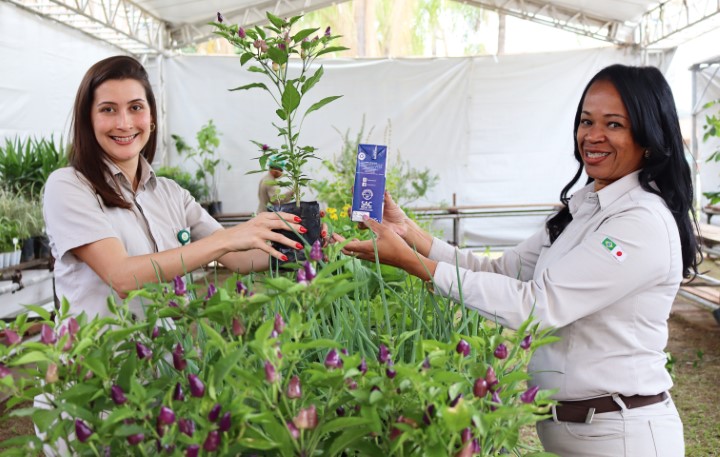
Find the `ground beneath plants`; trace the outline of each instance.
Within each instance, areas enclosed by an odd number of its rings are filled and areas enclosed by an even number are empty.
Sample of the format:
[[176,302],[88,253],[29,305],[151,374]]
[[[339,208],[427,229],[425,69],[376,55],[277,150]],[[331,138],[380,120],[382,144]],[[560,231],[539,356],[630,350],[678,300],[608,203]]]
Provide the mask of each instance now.
[[[686,457],[716,457],[720,455],[720,326],[708,310],[693,304],[687,299],[679,296],[675,302],[669,322],[670,334],[667,351],[671,353],[673,359],[672,368],[675,384],[671,392],[682,418],[685,427]],[[35,433],[31,421],[26,418],[14,418],[9,416],[4,403],[0,403],[0,442],[16,436]],[[531,448],[539,448],[539,442],[533,430],[524,430],[523,441]],[[720,278],[720,267],[714,262],[705,261],[703,266],[713,277]],[[18,407],[31,406],[26,404]]]

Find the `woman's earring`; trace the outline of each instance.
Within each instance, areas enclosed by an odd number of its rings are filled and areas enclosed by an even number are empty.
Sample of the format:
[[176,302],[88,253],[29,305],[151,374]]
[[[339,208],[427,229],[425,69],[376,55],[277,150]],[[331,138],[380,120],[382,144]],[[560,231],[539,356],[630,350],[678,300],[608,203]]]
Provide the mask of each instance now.
[[151,123],[150,126],[150,132],[154,132],[156,128],[156,124],[155,123]]
[[645,159],[649,159],[650,155],[650,151],[649,149],[645,149],[644,153],[644,157]]

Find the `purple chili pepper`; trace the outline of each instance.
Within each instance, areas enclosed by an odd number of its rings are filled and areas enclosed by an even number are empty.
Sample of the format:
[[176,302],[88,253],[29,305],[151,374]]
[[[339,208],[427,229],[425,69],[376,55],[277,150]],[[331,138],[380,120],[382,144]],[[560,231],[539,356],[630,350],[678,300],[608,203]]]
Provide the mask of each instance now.
[[461,433],[461,441],[463,444],[469,441],[473,438],[472,435],[472,431],[470,427],[466,427],[468,428],[463,429]]
[[348,387],[349,390],[355,390],[358,388],[358,384],[357,383],[354,379],[350,378],[346,378],[345,382]]
[[501,397],[500,399],[498,391],[494,391],[492,395],[492,402],[498,404],[498,405],[502,404]]
[[456,347],[456,352],[463,355],[465,357],[469,356],[470,352],[470,345],[466,340],[462,339],[461,338]]
[[18,334],[14,331],[6,328],[5,333],[6,340],[8,344],[9,345],[13,345],[18,343],[22,340],[21,339]]
[[238,30],[238,36],[243,39],[246,38],[246,34],[245,30],[241,27],[239,27]]
[[127,402],[127,399],[121,387],[117,385],[113,385],[111,388],[111,397],[114,403],[118,405],[121,405]]
[[287,50],[286,49],[286,44],[284,43],[279,43],[278,45],[278,49],[279,49],[283,51]]
[[245,328],[243,324],[241,319],[237,318],[233,318],[232,323],[232,332],[234,336],[240,336],[244,335],[246,329]]
[[431,367],[430,361],[428,357],[426,357],[423,362],[422,365],[422,369],[425,370],[429,370]]
[[152,331],[151,334],[151,339],[156,339],[159,335],[159,331],[160,333],[159,327],[155,326]]
[[226,412],[222,417],[220,420],[219,425],[219,431],[222,432],[227,432],[231,427],[231,414],[230,412]]
[[379,348],[379,352],[378,359],[380,363],[387,363],[387,362],[390,358],[390,354],[388,348],[383,344],[381,344]]
[[177,343],[172,353],[173,365],[175,369],[179,371],[183,371],[187,366],[187,362],[184,358],[184,350],[181,344]]
[[389,359],[386,370],[386,376],[390,379],[394,379],[398,373],[392,368],[394,364],[391,359],[390,361]]
[[93,433],[92,429],[91,429],[80,419],[75,419],[75,430],[76,436],[80,442],[85,443],[90,437]]
[[324,35],[327,37],[330,37],[331,35],[331,28],[332,27],[328,26],[325,31]]
[[430,425],[432,421],[432,419],[435,415],[435,408],[434,404],[431,404],[427,406],[423,415],[423,420],[426,425]]
[[205,297],[207,299],[211,298],[217,291],[216,287],[213,282],[208,285],[207,293]]
[[136,352],[139,359],[148,359],[152,357],[153,353],[150,349],[141,343],[140,342],[136,342]]
[[194,433],[195,429],[195,422],[191,419],[178,419],[178,427],[180,431],[188,436],[192,437]]
[[169,425],[175,422],[175,414],[173,410],[165,406],[161,406],[158,418],[158,423],[160,424]]
[[508,350],[506,346],[505,345],[501,343],[497,347],[494,352],[494,356],[499,359],[503,359],[507,358],[508,354]]
[[221,410],[221,405],[218,403],[213,406],[208,415],[208,419],[212,422],[216,422],[219,417]]
[[520,344],[520,347],[525,350],[527,350],[531,347],[532,341],[532,336],[533,335],[529,334],[528,335],[524,337],[524,338]]
[[202,381],[194,374],[189,374],[188,377],[190,388],[191,395],[194,397],[203,397],[205,392],[205,387]]
[[136,445],[140,443],[144,440],[145,437],[143,433],[138,433],[131,435],[127,436],[127,442],[131,445]]
[[198,457],[200,448],[198,444],[193,444],[191,445],[190,445],[186,448],[185,457]]
[[344,407],[340,406],[336,408],[336,414],[341,417],[344,417],[345,415],[345,411]]
[[287,397],[291,399],[296,399],[302,397],[301,385],[299,377],[295,374],[291,379],[288,384],[287,391]]
[[0,379],[1,379],[12,374],[11,370],[7,368],[4,364],[0,363]]
[[325,366],[329,369],[342,368],[343,363],[338,353],[335,349],[331,349],[328,353],[326,357],[324,362]]
[[495,386],[499,383],[498,379],[492,366],[489,366],[486,373],[485,379],[487,383],[491,390],[495,390]]
[[217,12],[217,20],[220,24],[221,23],[225,20],[224,19],[223,15],[219,12]]
[[73,337],[78,333],[79,329],[79,325],[77,321],[74,317],[72,317],[68,319],[68,330],[71,336],[73,336]]
[[304,269],[305,268],[302,268],[297,270],[297,277],[296,282],[300,284],[308,284],[306,273]]
[[276,334],[280,334],[284,331],[285,325],[284,321],[282,317],[279,313],[276,313],[274,321],[274,330],[278,333]]
[[474,438],[472,442],[472,450],[473,454],[480,454],[482,451],[482,449],[478,438]]
[[41,325],[41,341],[43,344],[50,345],[55,344],[57,340],[57,336],[52,328],[46,324]]
[[318,425],[318,420],[317,411],[315,405],[310,405],[310,407],[300,410],[298,414],[293,420],[293,422],[298,429],[313,429]]
[[261,148],[264,152],[265,151],[269,150],[269,146],[267,144],[263,144]]
[[316,272],[313,266],[309,261],[305,261],[303,265],[303,269],[305,270],[306,276],[306,280],[309,282],[313,280],[316,276]]
[[265,361],[264,366],[265,373],[265,377],[267,382],[272,383],[276,382],[278,379],[275,368],[270,361]]
[[521,393],[520,400],[524,403],[528,403],[526,404],[533,403],[533,402],[539,390],[539,386],[535,386],[531,387],[522,394]]
[[300,433],[298,429],[293,422],[287,422],[286,425],[289,432],[292,438],[296,440],[300,437]]
[[313,244],[310,251],[310,259],[315,261],[319,261],[322,260],[323,256],[321,244],[320,240],[316,240]]
[[463,394],[459,393],[450,403],[449,406],[451,407],[455,407],[460,401],[463,397]]
[[362,357],[360,364],[358,367],[358,370],[362,373],[360,374],[365,375],[367,373],[368,369],[367,363],[365,357]]
[[483,378],[478,378],[475,382],[473,388],[473,394],[477,397],[482,398],[486,396],[489,389],[488,382]]
[[181,276],[177,276],[173,279],[174,285],[174,289],[175,295],[177,295],[181,296],[186,294],[187,292],[183,279]]
[[174,389],[173,395],[173,399],[177,401],[184,401],[185,399],[184,393],[181,384],[177,382]]
[[221,438],[219,433],[216,429],[209,432],[209,433],[203,445],[203,449],[209,452],[215,451],[219,447]]

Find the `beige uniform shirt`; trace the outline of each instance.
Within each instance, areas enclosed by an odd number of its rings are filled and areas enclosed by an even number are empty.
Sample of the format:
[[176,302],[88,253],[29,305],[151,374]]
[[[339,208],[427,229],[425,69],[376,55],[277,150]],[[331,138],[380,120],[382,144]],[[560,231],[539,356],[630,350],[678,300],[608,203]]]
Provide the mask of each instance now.
[[267,211],[267,204],[277,205],[289,202],[292,198],[289,191],[284,191],[284,188],[273,184],[277,179],[268,172],[262,179],[259,185],[258,192],[258,200],[259,202],[257,210],[257,214]]
[[[458,284],[462,285],[464,304],[489,318],[497,317],[502,324],[516,329],[532,312],[542,327],[556,327],[560,342],[538,348],[529,366],[534,383],[545,389],[560,389],[554,397],[559,400],[578,400],[612,393],[650,395],[670,389],[672,381],[665,368],[666,357],[664,351],[668,337],[667,319],[682,277],[682,259],[678,228],[673,217],[661,198],[642,189],[636,171],[595,193],[591,184],[575,193],[568,204],[574,219],[551,246],[545,228],[499,258],[493,261],[459,251],[439,240],[434,240],[429,257],[439,261],[434,280],[440,292],[458,300]],[[459,274],[454,264],[457,255]]]
[[[114,164],[107,162],[112,174],[107,180],[117,182],[126,201],[134,203],[131,209],[106,207],[85,178],[72,167],[60,169],[51,174],[45,188],[43,209],[51,251],[55,259],[55,273],[56,291],[58,298],[67,297],[73,313],[86,311],[91,318],[97,314],[105,317],[110,314],[107,308],[107,297],[112,294],[118,300],[111,287],[102,280],[91,268],[72,253],[72,249],[107,238],[118,238],[131,257],[167,250],[181,246],[177,238],[178,232],[184,228],[190,231],[192,240],[201,239],[222,228],[192,197],[188,192],[170,179],[156,177],[149,164],[142,158],[142,172],[137,192],[133,194],[132,187],[120,170]],[[141,302],[135,300],[130,306],[136,314],[143,315]]]

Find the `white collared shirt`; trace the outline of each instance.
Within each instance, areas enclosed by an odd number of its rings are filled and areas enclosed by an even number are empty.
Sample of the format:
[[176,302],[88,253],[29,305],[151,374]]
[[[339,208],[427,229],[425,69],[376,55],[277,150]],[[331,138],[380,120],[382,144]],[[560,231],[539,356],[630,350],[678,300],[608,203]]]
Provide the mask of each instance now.
[[[118,238],[130,256],[143,255],[180,247],[177,235],[180,230],[189,229],[192,240],[201,239],[220,229],[221,225],[200,206],[189,193],[172,180],[156,176],[145,159],[141,157],[141,174],[137,191],[133,193],[131,185],[117,166],[106,160],[112,176],[108,176],[108,181],[116,183],[126,201],[133,203],[130,209],[105,206],[85,177],[71,167],[60,169],[52,173],[45,187],[43,210],[51,251],[55,261],[55,282],[57,298],[67,297],[74,315],[86,310],[91,319],[96,315],[106,316],[110,314],[107,307],[107,297],[112,294],[120,304],[117,294],[91,268],[71,252],[75,248],[107,238]],[[133,312],[143,316],[141,305],[138,300],[130,305]]]
[[[434,240],[429,257],[440,262],[434,276],[436,290],[457,300],[459,296],[457,284],[462,284],[464,305],[511,328],[517,328],[532,312],[542,327],[554,327],[561,341],[537,349],[529,366],[533,381],[543,389],[559,389],[554,398],[561,400],[578,400],[613,393],[628,395],[653,395],[669,389],[673,383],[665,368],[666,357],[664,351],[668,337],[667,320],[682,277],[682,256],[678,228],[672,215],[660,197],[641,188],[638,178],[639,172],[634,172],[596,192],[592,183],[574,194],[568,205],[574,219],[551,246],[545,228],[498,259],[479,258],[468,252],[462,252],[439,240]],[[459,276],[455,264],[456,254],[459,267]]]

